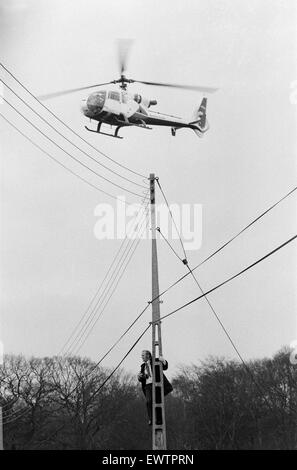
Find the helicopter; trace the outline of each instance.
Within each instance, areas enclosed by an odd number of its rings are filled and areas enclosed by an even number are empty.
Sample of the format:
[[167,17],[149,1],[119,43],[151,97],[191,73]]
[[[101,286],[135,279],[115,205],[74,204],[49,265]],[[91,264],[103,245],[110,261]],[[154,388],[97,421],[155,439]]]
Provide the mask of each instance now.
[[[40,96],[39,99],[48,99],[80,91],[102,86],[119,84],[119,88],[110,88],[92,92],[86,99],[82,100],[81,106],[81,110],[84,115],[92,121],[97,121],[97,125],[96,129],[91,129],[85,125],[87,131],[122,139],[118,134],[120,129],[126,127],[138,127],[144,129],[153,129],[149,126],[163,126],[170,127],[172,136],[176,136],[176,131],[182,128],[188,128],[193,130],[198,137],[202,137],[210,127],[206,116],[207,98],[204,96],[199,106],[194,112],[192,119],[187,119],[172,115],[151,110],[151,107],[157,105],[157,100],[145,97],[136,93],[130,93],[126,90],[128,85],[134,83],[163,87],[177,88],[187,90],[193,90],[205,93],[214,93],[218,88],[199,86],[183,85],[166,83],[143,81],[127,78],[125,74],[126,68],[127,56],[130,45],[130,40],[121,40],[119,44],[119,60],[120,78],[109,82],[52,93]],[[102,124],[105,124],[116,127],[113,134],[101,131]]]

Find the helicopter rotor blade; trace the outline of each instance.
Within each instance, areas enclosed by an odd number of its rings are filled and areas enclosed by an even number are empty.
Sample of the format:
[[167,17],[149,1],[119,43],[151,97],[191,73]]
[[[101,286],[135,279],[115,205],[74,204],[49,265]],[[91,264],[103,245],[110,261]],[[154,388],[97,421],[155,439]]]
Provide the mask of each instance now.
[[44,100],[61,96],[84,90],[90,89],[96,87],[107,85],[115,82],[112,81],[110,82],[109,82],[83,87],[65,90],[63,91],[55,92],[38,96],[38,99],[43,100]]
[[119,65],[120,73],[122,76],[125,70],[126,72],[127,60],[128,62],[128,57],[133,41],[132,39],[118,39],[118,59]]
[[167,83],[155,82],[141,81],[137,80],[133,80],[133,82],[156,86],[164,87],[177,88],[181,89],[199,91],[201,92],[212,93],[218,90],[218,88],[201,86],[198,86],[184,85]]

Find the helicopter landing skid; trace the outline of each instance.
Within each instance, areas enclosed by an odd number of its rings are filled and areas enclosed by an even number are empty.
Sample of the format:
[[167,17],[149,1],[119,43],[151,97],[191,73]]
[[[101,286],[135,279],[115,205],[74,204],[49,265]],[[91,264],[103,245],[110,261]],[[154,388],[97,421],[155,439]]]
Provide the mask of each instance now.
[[115,133],[113,134],[106,133],[101,131],[100,129],[101,125],[101,123],[97,126],[97,130],[95,130],[91,129],[86,126],[85,125],[85,129],[89,131],[90,132],[92,132],[108,136],[116,138],[123,139],[123,137],[119,136],[118,135],[119,129],[124,126],[117,126],[115,130]]
[[146,125],[140,124],[134,124],[135,127],[139,127],[143,129],[153,130],[152,129],[152,128]]

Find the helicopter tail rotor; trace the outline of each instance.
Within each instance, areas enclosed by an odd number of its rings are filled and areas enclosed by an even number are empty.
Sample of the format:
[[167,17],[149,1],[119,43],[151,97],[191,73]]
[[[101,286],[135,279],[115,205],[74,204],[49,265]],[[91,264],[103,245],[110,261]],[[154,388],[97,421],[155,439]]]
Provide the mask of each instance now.
[[196,110],[192,119],[193,119],[189,124],[194,131],[198,137],[202,137],[207,130],[209,129],[209,125],[207,120],[206,113],[207,99],[205,96],[202,100],[198,110]]
[[205,96],[202,100],[200,105],[198,109],[194,112],[194,116],[192,118],[193,120],[189,123],[191,124],[195,124],[199,126],[199,128],[203,130],[205,128],[206,122],[206,113],[207,99]]

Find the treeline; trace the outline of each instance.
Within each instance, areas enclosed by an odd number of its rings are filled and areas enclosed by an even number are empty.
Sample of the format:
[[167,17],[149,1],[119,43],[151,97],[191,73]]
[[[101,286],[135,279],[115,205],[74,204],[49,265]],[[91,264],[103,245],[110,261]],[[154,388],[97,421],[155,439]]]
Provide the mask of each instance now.
[[[143,394],[136,378],[121,371],[115,375],[99,390],[111,371],[99,367],[93,371],[94,363],[87,359],[75,358],[35,358],[27,359],[21,356],[6,356],[0,372],[0,398],[3,409],[4,435],[4,448],[9,449],[151,449],[151,429],[148,425]],[[272,358],[247,362],[248,369],[239,362],[215,358],[211,358],[202,364],[183,367],[173,379],[174,392],[166,398],[166,412],[168,448],[172,450],[227,449],[297,449],[297,366],[290,363],[288,351],[281,351]]]

